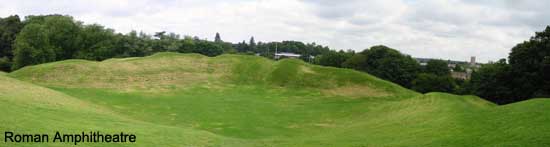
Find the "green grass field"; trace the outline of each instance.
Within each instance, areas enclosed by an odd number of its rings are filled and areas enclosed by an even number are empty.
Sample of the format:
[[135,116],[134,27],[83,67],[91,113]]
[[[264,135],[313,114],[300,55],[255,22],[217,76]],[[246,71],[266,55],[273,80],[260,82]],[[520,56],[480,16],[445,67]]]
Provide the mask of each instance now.
[[[26,67],[8,74],[0,73],[0,110],[3,114],[0,120],[0,130],[20,132],[44,132],[61,131],[78,133],[82,131],[123,132],[135,133],[138,137],[136,144],[82,143],[78,146],[278,146],[351,146],[355,147],[370,146],[550,146],[550,99],[537,99],[501,106],[496,105],[474,96],[460,96],[443,93],[420,94],[364,73],[351,70],[317,66],[290,59],[275,62],[261,57],[237,55],[224,55],[213,58],[195,54],[160,53],[149,57],[137,58],[112,59],[100,62],[80,60],[70,60]],[[0,146],[32,146],[38,144],[28,143],[0,143]],[[45,143],[38,146],[68,146],[73,144]]]

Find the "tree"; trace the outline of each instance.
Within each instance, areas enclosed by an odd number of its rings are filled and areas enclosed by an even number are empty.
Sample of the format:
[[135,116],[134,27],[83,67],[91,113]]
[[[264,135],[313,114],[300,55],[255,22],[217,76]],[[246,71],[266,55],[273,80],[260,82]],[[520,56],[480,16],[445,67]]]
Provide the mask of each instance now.
[[3,71],[11,71],[12,63],[10,59],[6,56],[2,57],[0,57],[0,70]]
[[321,65],[325,66],[340,67],[338,68],[343,67],[343,63],[347,60],[353,56],[353,53],[348,53],[341,50],[341,51],[338,52],[334,51],[330,51],[324,54],[317,56],[315,63]]
[[416,91],[424,93],[431,92],[452,92],[455,88],[455,84],[453,78],[449,76],[440,76],[430,73],[421,73],[417,75],[416,79],[412,81],[412,89]]
[[356,56],[349,59],[354,61],[347,61],[343,63],[346,67],[355,69],[367,72],[373,75],[393,82],[408,88],[410,88],[412,82],[416,77],[417,74],[420,70],[420,66],[412,57],[408,56],[402,54],[398,51],[385,46],[374,46],[369,49],[365,50],[361,53],[363,56],[356,55]]
[[27,16],[25,22],[27,24],[36,24],[41,25],[45,28],[43,33],[45,33],[48,38],[49,43],[54,49],[56,56],[56,60],[71,59],[79,47],[80,43],[78,39],[81,23],[74,20],[71,16],[57,15],[42,15],[38,16]]
[[178,52],[185,53],[191,53],[196,52],[195,42],[193,38],[189,36],[185,36],[183,40],[179,41],[181,42],[180,44],[180,48],[179,46]]
[[360,53],[356,54],[355,54],[345,61],[342,65],[345,68],[350,68],[362,71],[365,71],[367,66],[366,63],[367,63],[366,58],[367,57],[363,54]]
[[217,31],[216,33],[214,42],[218,43],[222,43],[224,41],[222,41],[219,33]]
[[249,47],[244,40],[241,42],[239,42],[239,43],[235,45],[236,50],[239,52],[247,52]]
[[74,58],[93,60],[102,60],[114,57],[117,55],[115,48],[118,39],[114,33],[114,30],[110,29],[105,29],[102,25],[93,24],[92,25],[88,25],[81,28],[81,33],[79,34],[80,44],[79,50],[75,53]]
[[513,102],[518,101],[518,96],[517,98],[512,90],[514,86],[511,82],[514,78],[511,74],[510,70],[511,66],[507,64],[505,59],[502,59],[497,62],[483,65],[476,72],[472,73],[472,77],[470,81],[471,87],[475,94],[486,99],[494,102],[500,104],[504,104]]
[[454,92],[457,87],[455,80],[451,76],[450,70],[448,66],[446,61],[440,60],[429,60],[424,68],[423,73],[418,74],[414,80],[412,81],[412,85],[411,89],[420,92],[424,93],[429,92]]
[[218,44],[209,42],[207,41],[199,41],[195,44],[196,49],[196,53],[199,53],[208,56],[215,56],[219,55],[223,53],[223,49]]
[[23,25],[18,15],[15,15],[4,18],[0,18],[0,70],[5,71],[10,71],[12,62],[13,54],[14,47],[12,46],[14,43],[16,38],[16,34],[19,33],[23,26]]
[[18,35],[15,42],[14,63],[12,69],[15,70],[25,66],[55,61],[55,51],[54,47],[50,45],[50,43],[47,32],[47,28],[41,25],[37,24],[30,24],[26,25]]
[[179,35],[174,33],[170,33],[166,34],[166,32],[162,31],[164,32],[157,32],[154,36],[157,38],[153,40],[153,48],[154,52],[167,52],[165,51],[175,52],[179,49],[181,45],[179,39],[180,41],[180,37]]
[[457,63],[453,69],[453,71],[458,72],[465,72],[466,70],[461,66],[463,65],[458,64]]
[[315,44],[316,43],[310,43],[304,44],[303,42],[295,41],[270,42],[265,43],[261,42],[256,43],[254,50],[248,50],[249,46],[244,41],[234,45],[235,49],[239,52],[243,52],[254,51],[254,53],[259,53],[265,57],[272,58],[277,48],[277,52],[289,52],[303,55],[299,59],[309,62],[311,58],[309,57],[329,53],[327,52],[331,51],[328,47]]
[[115,48],[117,49],[117,56],[120,57],[140,57],[145,56],[151,54],[152,50],[152,41],[151,36],[148,35],[142,32],[138,33],[135,31],[131,31],[131,32],[125,35],[118,35],[119,39]]
[[448,67],[447,62],[446,62],[442,60],[429,60],[427,63],[426,67],[425,65],[425,72],[431,74],[433,74],[437,76],[446,76],[450,75],[450,71]]
[[526,41],[515,46],[510,53],[509,58],[510,63],[513,77],[513,81],[514,85],[513,92],[517,97],[521,97],[523,99],[527,99],[533,97],[550,97],[550,90],[546,87],[548,87],[547,83],[550,83],[543,77],[549,73],[545,71],[545,65],[547,61],[550,56],[550,26],[547,26],[545,30],[541,32],[536,32],[535,36],[531,37],[530,41]]
[[255,52],[256,50],[256,45],[253,35],[250,39],[249,44],[249,51]]

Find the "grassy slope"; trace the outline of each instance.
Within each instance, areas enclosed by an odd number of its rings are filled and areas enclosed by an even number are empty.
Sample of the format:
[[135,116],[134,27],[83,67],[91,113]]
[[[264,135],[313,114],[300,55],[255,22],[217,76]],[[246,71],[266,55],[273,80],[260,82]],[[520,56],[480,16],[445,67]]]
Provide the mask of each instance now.
[[[139,141],[137,145],[142,146],[164,146],[177,144],[187,146],[197,146],[210,145],[215,146],[223,144],[222,139],[229,141],[240,142],[238,140],[225,138],[208,132],[194,129],[156,124],[130,118],[112,111],[105,107],[93,104],[50,89],[38,86],[0,75],[0,111],[3,112],[0,122],[0,130],[5,131],[11,131],[17,133],[47,133],[52,137],[57,130],[63,133],[81,133],[81,131],[100,131],[104,133],[118,133],[123,132],[136,134]],[[137,144],[94,144],[84,143],[78,145],[91,146],[134,146]],[[2,143],[2,146],[35,146],[38,144],[28,143]],[[52,143],[47,143],[46,146],[66,146],[72,144]],[[163,136],[158,134],[167,134]]]
[[[8,107],[29,114],[24,118],[46,120],[20,124],[12,129],[27,127],[29,131],[47,129],[39,127],[50,121],[63,120],[61,116],[54,116],[61,113],[75,113],[74,119],[84,122],[96,115],[101,118],[88,124],[80,124],[52,122],[59,126],[70,126],[68,130],[78,130],[83,128],[110,129],[109,125],[125,122],[123,129],[135,130],[144,134],[148,131],[161,131],[171,138],[183,140],[178,142],[201,146],[262,146],[266,144],[280,146],[374,146],[397,146],[456,145],[460,146],[493,145],[506,145],[539,146],[550,145],[549,115],[550,101],[540,99],[499,107],[475,97],[469,96],[458,96],[441,93],[433,93],[421,95],[393,84],[359,72],[311,65],[297,60],[285,60],[277,62],[251,56],[225,55],[213,58],[192,54],[161,53],[149,57],[139,58],[113,59],[101,62],[93,62],[81,60],[70,60],[29,67],[10,73],[9,76],[50,88],[56,91],[2,77],[26,86],[46,89],[48,93],[60,94],[51,98],[63,97],[91,106],[82,110],[64,109],[71,105],[55,107],[62,110],[50,111],[28,111],[39,107],[33,95],[17,95],[22,99],[33,99],[26,102],[28,106],[11,105],[19,102],[9,102]],[[141,145],[149,145],[161,142],[165,139],[158,139],[156,143],[150,136],[144,136],[148,141],[141,142]],[[16,123],[3,118],[0,124],[11,124]],[[95,113],[89,117],[79,117],[83,114]],[[0,98],[11,98],[18,93],[11,95]],[[102,115],[103,111],[110,115]],[[15,117],[15,113],[8,117]]]

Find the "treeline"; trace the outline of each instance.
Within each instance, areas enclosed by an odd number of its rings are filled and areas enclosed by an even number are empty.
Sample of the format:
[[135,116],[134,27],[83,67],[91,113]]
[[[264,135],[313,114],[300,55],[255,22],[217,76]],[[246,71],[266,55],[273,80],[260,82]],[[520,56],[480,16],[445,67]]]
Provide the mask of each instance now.
[[382,45],[378,46],[374,46],[357,53],[350,50],[346,51],[330,51],[327,53],[317,56],[314,63],[321,65],[353,69],[366,72],[383,79],[388,80],[410,89],[423,93],[437,91],[441,92],[462,93],[460,89],[462,81],[451,77],[451,73],[446,61],[440,60],[430,60],[426,66],[422,66],[414,59],[410,55],[405,55],[394,49]]
[[146,56],[154,53],[163,51],[186,52],[199,53],[211,56],[219,55],[224,52],[223,43],[215,43],[194,37],[186,36],[180,39],[180,36],[173,33],[160,32],[150,35],[140,32],[133,31],[126,34],[117,33],[113,30],[97,24],[86,25],[81,22],[74,20],[71,16],[54,15],[26,16],[24,22],[16,15],[0,19],[0,50],[0,65],[2,70],[6,71],[15,70],[30,65],[70,59],[102,60],[117,57],[133,57]]
[[181,36],[175,33],[157,32],[151,35],[141,32],[132,31],[125,34],[117,33],[113,30],[98,24],[85,24],[82,22],[74,20],[71,16],[61,15],[50,15],[26,16],[23,22],[17,15],[4,18],[0,18],[0,69],[4,71],[16,70],[25,66],[69,59],[80,59],[95,60],[99,61],[111,58],[134,57],[140,57],[149,55],[159,52],[198,53],[209,56],[215,56],[226,53],[256,54],[271,58],[274,55],[276,47],[283,51],[303,54],[304,59],[329,51],[329,47],[318,45],[311,43],[305,44],[298,41],[268,42],[256,42],[252,36],[248,43],[244,41],[236,44],[223,41],[220,36],[220,34],[216,34],[215,39],[210,41],[196,37],[186,36]]
[[520,43],[513,47],[508,57],[508,63],[506,59],[502,59],[495,63],[485,65],[479,70],[473,74],[470,82],[473,93],[480,96],[485,97],[492,101],[503,104],[525,100],[531,98],[550,98],[550,26],[547,26],[545,30],[537,33],[527,41]]
[[[426,66],[421,66],[414,59],[407,55],[403,55],[396,50],[383,46],[375,46],[358,53],[351,51],[330,51],[317,57],[315,61],[321,65],[354,69],[367,72],[380,78],[388,80],[419,92],[446,92],[458,94],[469,94],[476,95],[498,104],[504,104],[516,102],[533,98],[550,98],[550,25],[544,31],[540,32],[528,40],[513,47],[507,62],[506,59],[502,59],[497,62],[482,65],[479,69],[473,71],[469,80],[453,79],[446,62],[441,60],[430,60]],[[452,70],[459,71],[465,70],[458,66]]]
[[[430,92],[446,92],[458,94],[474,94],[496,103],[503,104],[524,100],[535,97],[550,97],[550,26],[542,32],[538,32],[529,40],[519,44],[514,47],[508,58],[509,63],[504,59],[497,62],[483,65],[472,73],[471,80],[452,79],[446,60],[432,60],[422,67],[415,59],[396,50],[382,45],[369,48],[357,53],[351,50],[335,50],[313,43],[305,43],[297,41],[267,42],[256,42],[253,36],[247,41],[235,43],[223,41],[219,33],[215,34],[214,41],[188,36],[181,36],[175,33],[157,32],[151,35],[141,32],[117,33],[113,30],[97,24],[85,24],[65,15],[48,15],[28,16],[22,21],[19,16],[15,15],[0,19],[0,70],[7,71],[15,70],[25,66],[69,59],[83,59],[100,61],[111,58],[134,57],[140,57],[162,52],[198,53],[208,56],[215,56],[226,53],[258,55],[273,59],[275,52],[290,52],[300,54],[302,60],[320,65],[359,70],[423,93]],[[454,70],[465,70],[458,67]]]

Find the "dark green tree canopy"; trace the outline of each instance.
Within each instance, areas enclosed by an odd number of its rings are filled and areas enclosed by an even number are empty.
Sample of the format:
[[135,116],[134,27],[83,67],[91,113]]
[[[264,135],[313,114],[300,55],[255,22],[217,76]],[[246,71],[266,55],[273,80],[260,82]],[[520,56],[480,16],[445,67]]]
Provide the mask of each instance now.
[[221,38],[219,33],[217,31],[216,33],[214,42],[218,43],[222,43],[223,42]]
[[548,61],[550,57],[550,26],[547,26],[545,30],[541,32],[536,32],[536,35],[532,37],[529,41],[524,42],[517,45],[513,48],[509,56],[510,64],[512,68],[515,86],[517,86],[513,91],[519,97],[525,98],[536,97],[550,97],[550,87],[548,79],[544,79],[545,75],[548,75]]
[[12,43],[13,44],[14,43],[16,36],[17,33],[19,33],[23,26],[23,25],[18,15],[13,15],[15,16],[11,16],[4,18],[0,18],[0,57],[7,57],[11,58],[13,55],[12,51],[13,51]]
[[510,103],[515,101],[514,99],[513,86],[511,82],[514,78],[510,73],[511,65],[507,64],[505,59],[502,59],[497,62],[484,65],[482,67],[472,74],[471,82],[473,83],[472,88],[476,95],[497,103],[502,104]]
[[341,50],[339,51],[330,51],[316,57],[315,59],[315,63],[320,65],[336,67],[343,67],[343,63],[347,60],[352,57],[354,53],[350,51],[349,52],[345,52]]
[[[32,16],[26,16],[25,22],[21,22],[23,30],[17,34],[17,38],[15,42],[16,53],[14,59],[14,64],[13,69],[17,69],[24,66],[54,61],[69,59],[74,59],[103,60],[115,57],[121,57],[144,56],[157,52],[164,52],[168,51],[173,52],[199,53],[210,56],[215,56],[221,54],[227,50],[232,50],[232,46],[222,42],[217,43],[200,39],[197,37],[186,37],[182,40],[179,35],[174,33],[158,32],[152,36],[134,31],[127,34],[117,33],[113,30],[97,24],[84,25],[80,22],[76,21],[70,16],[58,15],[44,15]],[[11,66],[10,58],[0,57],[0,67],[5,68]],[[4,26],[4,18],[0,22],[0,33],[5,34],[6,30],[12,27]],[[7,55],[8,52],[2,48],[2,55]],[[10,43],[1,43],[10,41],[0,40],[0,46],[1,45]],[[19,32],[16,30],[11,30],[11,32]]]
[[21,32],[19,33],[15,42],[15,55],[13,69],[18,69],[25,66],[55,61],[56,57],[55,51],[55,47],[50,44],[49,38],[47,32],[47,28],[42,25],[36,24],[30,24],[25,26]]
[[385,46],[374,46],[369,49],[365,50],[358,54],[362,55],[355,55],[350,61],[346,61],[344,65],[349,68],[353,68],[359,70],[365,71],[380,78],[385,79],[406,87],[411,88],[411,82],[416,78],[416,74],[420,71],[420,65],[411,57],[407,55],[403,55],[398,51]]
[[453,79],[449,76],[441,76],[430,73],[420,73],[420,75],[419,73],[414,81],[413,79],[412,85],[413,85],[411,89],[415,90],[416,91],[424,93],[431,92],[452,92],[455,88],[455,84]]
[[437,76],[443,76],[450,75],[450,70],[446,61],[440,60],[432,60],[428,61],[426,66],[424,68],[426,73],[433,74]]
[[12,61],[14,49],[13,44],[14,44],[16,39],[16,35],[20,32],[23,26],[23,24],[20,19],[18,15],[14,15],[4,18],[0,18],[0,70],[5,71],[10,71],[12,67]]
[[256,43],[254,37],[252,36],[249,41],[249,45],[248,43],[249,47],[249,50],[253,52],[256,52]]
[[56,56],[56,60],[60,60],[69,59],[73,58],[73,54],[78,50],[80,44],[80,40],[78,40],[78,36],[80,33],[81,23],[74,20],[71,16],[57,15],[46,15],[44,16],[27,16],[25,21],[26,25],[33,24],[42,25],[45,29],[43,30],[48,38],[49,43],[55,50]]

